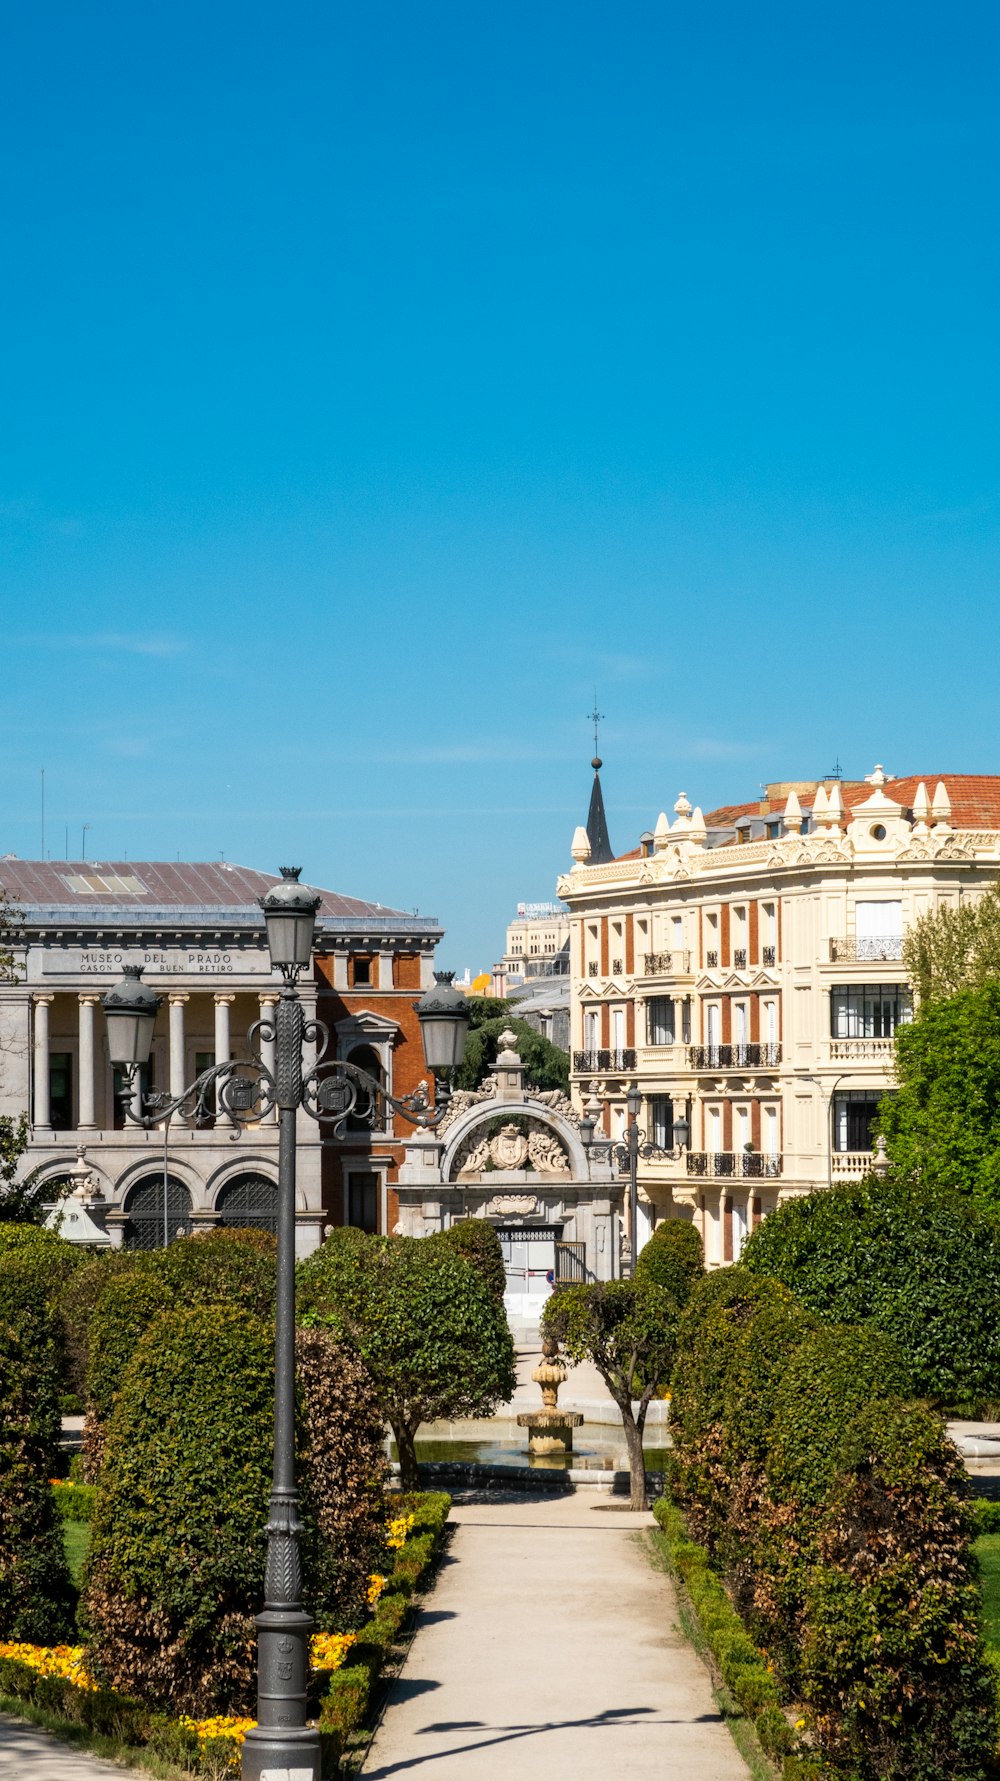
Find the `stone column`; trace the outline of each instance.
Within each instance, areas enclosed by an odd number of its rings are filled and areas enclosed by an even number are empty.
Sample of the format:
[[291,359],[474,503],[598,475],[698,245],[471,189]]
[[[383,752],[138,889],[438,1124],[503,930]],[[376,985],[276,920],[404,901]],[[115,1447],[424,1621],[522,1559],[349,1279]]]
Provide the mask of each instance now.
[[[273,1023],[278,999],[277,991],[260,994],[260,1017],[262,1021]],[[275,1067],[275,1039],[266,1040],[261,1037],[260,1046],[261,1061],[273,1076]],[[277,1121],[277,1110],[273,1108],[266,1116],[265,1124],[273,1125]]]
[[387,951],[378,952],[377,984],[378,990],[391,990],[393,986],[393,963],[394,955],[391,950]]
[[98,998],[96,994],[84,993],[79,996],[78,1016],[79,1026],[79,1102],[78,1125],[79,1129],[91,1129],[96,1126],[95,1109],[95,1018],[94,1011]]
[[[214,1031],[214,1056],[216,1065],[228,1062],[231,1056],[230,1009],[235,998],[232,993],[216,993],[214,997],[215,1010]],[[219,1086],[216,1082],[216,1112],[220,1112],[219,1093]]]
[[[185,1078],[185,1006],[189,999],[188,993],[174,992],[169,994],[168,1002],[169,1042],[169,1091],[172,1098],[180,1097],[186,1085]],[[174,1119],[183,1123],[183,1115],[175,1114]]]
[[755,1187],[751,1185],[733,1192],[733,1262],[739,1262],[743,1246],[751,1233],[751,1210]]
[[54,997],[51,993],[34,995],[34,1043],[33,1058],[34,1092],[33,1125],[35,1131],[51,1129],[49,1059],[49,1009]]

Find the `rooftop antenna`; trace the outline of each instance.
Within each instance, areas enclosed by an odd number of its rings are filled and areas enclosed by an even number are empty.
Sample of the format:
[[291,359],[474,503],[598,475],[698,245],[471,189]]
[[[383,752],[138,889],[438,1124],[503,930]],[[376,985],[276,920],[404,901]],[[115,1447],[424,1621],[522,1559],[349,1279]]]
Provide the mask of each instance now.
[[85,861],[86,857],[86,835],[92,826],[89,822],[82,825],[81,846],[81,861]]
[[45,768],[41,769],[41,857],[44,862],[46,856],[45,845]]
[[594,696],[594,708],[587,718],[593,724],[594,732],[594,754],[596,758],[599,753],[599,723],[604,720],[604,714],[599,712],[597,700],[597,691],[595,687]]
[[833,769],[828,773],[823,775],[824,779],[833,779],[839,781],[843,779],[843,770],[839,761],[839,755]]

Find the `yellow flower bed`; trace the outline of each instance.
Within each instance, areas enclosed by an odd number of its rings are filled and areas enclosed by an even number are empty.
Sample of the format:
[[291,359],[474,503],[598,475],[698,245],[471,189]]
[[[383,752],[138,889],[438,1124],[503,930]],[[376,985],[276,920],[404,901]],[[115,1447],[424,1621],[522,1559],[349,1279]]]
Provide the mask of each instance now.
[[414,1526],[415,1518],[413,1512],[397,1516],[389,1520],[387,1528],[387,1545],[392,1549],[400,1549],[404,1544]]
[[230,1741],[229,1771],[234,1777],[238,1776],[240,1767],[240,1753],[247,1731],[257,1724],[253,1718],[221,1715],[199,1720],[181,1714],[179,1722],[186,1730],[195,1732],[198,1738],[200,1753],[202,1757],[210,1740],[225,1739]]
[[353,1633],[318,1633],[313,1635],[310,1644],[310,1658],[314,1669],[332,1672],[340,1668],[343,1664],[347,1652],[356,1641],[357,1635]]
[[369,1575],[366,1596],[367,1605],[371,1611],[375,1609],[385,1586],[386,1576],[379,1574]]
[[46,1676],[62,1677],[80,1688],[96,1689],[97,1685],[88,1675],[84,1666],[84,1647],[63,1645],[46,1647],[24,1642],[0,1641],[0,1658],[14,1659]]

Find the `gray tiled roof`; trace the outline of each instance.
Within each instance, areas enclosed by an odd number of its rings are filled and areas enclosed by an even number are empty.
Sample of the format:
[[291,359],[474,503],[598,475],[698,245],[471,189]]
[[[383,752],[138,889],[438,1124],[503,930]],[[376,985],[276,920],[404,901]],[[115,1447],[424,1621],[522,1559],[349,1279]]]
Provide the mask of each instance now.
[[[29,920],[41,918],[91,921],[121,916],[130,921],[196,912],[205,921],[217,910],[220,919],[251,915],[260,920],[258,901],[278,879],[277,875],[225,862],[67,861],[38,861],[4,858],[0,860],[0,884]],[[408,929],[438,930],[437,921],[323,889],[318,918],[365,923],[406,924]]]

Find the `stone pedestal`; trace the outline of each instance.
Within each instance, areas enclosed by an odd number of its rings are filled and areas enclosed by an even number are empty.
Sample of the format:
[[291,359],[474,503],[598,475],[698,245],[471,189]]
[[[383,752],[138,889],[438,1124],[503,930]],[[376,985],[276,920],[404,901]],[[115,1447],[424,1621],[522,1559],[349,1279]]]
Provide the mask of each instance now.
[[528,1452],[534,1455],[557,1455],[571,1453],[573,1448],[573,1429],[582,1425],[584,1418],[582,1413],[562,1410],[557,1407],[519,1413],[516,1418],[518,1426],[529,1429]]

